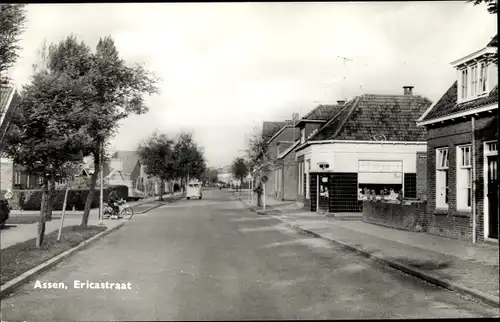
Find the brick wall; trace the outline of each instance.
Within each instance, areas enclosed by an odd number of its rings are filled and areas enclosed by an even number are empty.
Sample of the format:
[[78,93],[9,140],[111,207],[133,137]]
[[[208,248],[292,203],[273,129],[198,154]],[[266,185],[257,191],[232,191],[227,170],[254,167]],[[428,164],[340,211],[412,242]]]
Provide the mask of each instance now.
[[0,191],[5,190],[9,190],[7,189],[13,190],[13,164],[9,162],[1,162],[0,165]]
[[[428,211],[427,215],[428,227],[428,233],[454,238],[472,241],[472,222],[473,220],[471,212],[461,212],[457,211],[456,180],[456,145],[468,144],[472,142],[471,121],[467,121],[451,123],[440,127],[430,127],[427,132],[428,137],[427,154],[427,183]],[[484,178],[483,169],[484,159],[483,155],[484,151],[484,147],[483,142],[496,139],[494,132],[496,128],[496,116],[490,116],[476,119],[476,147],[475,151],[476,173],[476,236],[478,241],[484,240]],[[436,209],[436,153],[435,148],[448,147],[449,151],[449,207],[447,211]]]
[[409,205],[403,205],[398,203],[363,201],[363,221],[374,224],[400,229],[411,231],[420,231],[424,230],[426,225],[425,204],[424,202],[417,203],[413,203]]
[[427,200],[427,152],[417,152],[416,159],[416,163],[417,185],[417,198],[423,200]]

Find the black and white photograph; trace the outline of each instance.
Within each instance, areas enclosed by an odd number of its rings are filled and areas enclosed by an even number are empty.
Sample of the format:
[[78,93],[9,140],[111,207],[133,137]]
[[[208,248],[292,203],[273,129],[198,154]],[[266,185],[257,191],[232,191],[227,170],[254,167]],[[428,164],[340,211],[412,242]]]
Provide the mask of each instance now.
[[1,3],[0,13],[0,321],[166,321],[333,320],[499,318],[499,154],[497,0],[462,0],[452,1],[217,2]]

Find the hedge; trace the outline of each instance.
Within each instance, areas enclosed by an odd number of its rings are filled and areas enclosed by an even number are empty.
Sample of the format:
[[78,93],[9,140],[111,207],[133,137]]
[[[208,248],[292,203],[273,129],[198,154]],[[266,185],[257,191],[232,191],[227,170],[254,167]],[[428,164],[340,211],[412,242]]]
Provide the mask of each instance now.
[[[13,198],[8,202],[13,210],[40,210],[41,208],[42,190],[12,190]],[[90,189],[72,189],[68,191],[66,210],[72,210],[74,206],[76,210],[84,210],[87,196]],[[111,189],[116,189],[118,198],[128,199],[128,186],[108,186],[103,189],[103,198],[105,202],[108,199]],[[52,200],[53,210],[62,210],[64,201],[64,198],[66,190],[56,190]],[[95,189],[91,208],[99,207],[100,199],[100,189]],[[5,191],[0,191],[0,197],[4,197]]]

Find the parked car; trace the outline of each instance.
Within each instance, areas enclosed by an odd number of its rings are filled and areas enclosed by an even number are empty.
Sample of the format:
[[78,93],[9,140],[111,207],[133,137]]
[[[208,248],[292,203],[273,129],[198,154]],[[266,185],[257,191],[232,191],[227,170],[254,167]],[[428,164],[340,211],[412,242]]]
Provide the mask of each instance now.
[[187,200],[189,200],[192,198],[197,198],[202,199],[202,189],[201,183],[195,182],[190,182],[187,187],[186,196]]

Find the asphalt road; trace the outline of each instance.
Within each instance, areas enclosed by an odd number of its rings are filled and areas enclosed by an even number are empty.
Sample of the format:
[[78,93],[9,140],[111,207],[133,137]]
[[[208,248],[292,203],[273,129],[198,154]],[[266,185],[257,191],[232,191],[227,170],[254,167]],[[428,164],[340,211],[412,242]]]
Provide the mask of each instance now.
[[[34,289],[35,279],[1,302],[2,320],[87,321],[131,320],[231,320],[256,319],[427,318],[489,317],[498,316],[498,310],[467,299],[371,261],[315,238],[301,235],[272,218],[258,215],[246,209],[226,191],[205,191],[203,200],[182,200],[136,216],[125,226],[63,262],[37,278],[40,282],[63,282],[68,289]],[[82,281],[131,283],[131,290],[74,289],[74,280]]]

